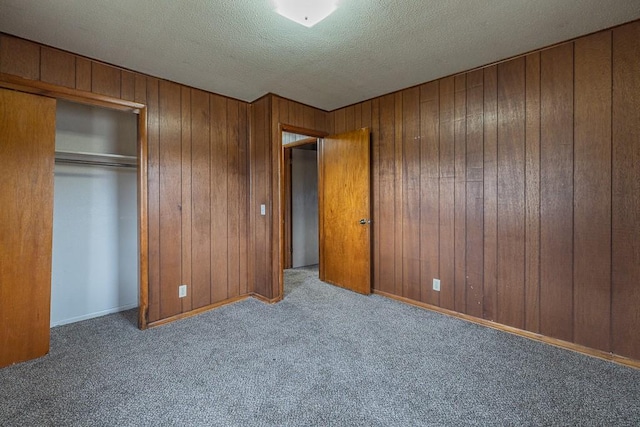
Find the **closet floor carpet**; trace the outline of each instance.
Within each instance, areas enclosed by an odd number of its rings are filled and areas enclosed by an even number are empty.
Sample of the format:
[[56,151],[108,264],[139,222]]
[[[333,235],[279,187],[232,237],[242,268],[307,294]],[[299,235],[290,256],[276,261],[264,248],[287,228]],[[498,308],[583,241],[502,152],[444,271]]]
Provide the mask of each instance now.
[[319,282],[316,269],[304,268],[286,271],[287,292],[284,301],[270,306],[250,298],[191,318],[141,332],[135,326],[135,310],[51,329],[51,353],[40,359],[0,369],[0,426],[200,426],[301,426],[518,425],[632,426],[640,423],[640,371],[490,329],[374,295],[364,296]]

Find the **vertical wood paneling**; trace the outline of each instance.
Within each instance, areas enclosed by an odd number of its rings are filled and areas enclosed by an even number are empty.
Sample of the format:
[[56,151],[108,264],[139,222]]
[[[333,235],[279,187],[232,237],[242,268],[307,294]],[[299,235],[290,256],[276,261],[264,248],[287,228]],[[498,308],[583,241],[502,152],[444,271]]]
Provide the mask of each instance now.
[[454,190],[454,305],[455,310],[462,313],[466,312],[466,74],[461,74],[454,77],[454,173],[455,177]]
[[76,82],[75,89],[83,91],[91,92],[92,78],[92,62],[85,58],[80,57],[76,57]]
[[440,223],[439,228],[439,241],[440,263],[439,268],[441,284],[440,299],[440,307],[454,310],[455,244],[455,200],[454,196],[455,188],[455,120],[454,111],[455,107],[454,76],[440,80],[439,95],[440,126],[439,133],[440,138],[439,151],[440,159],[439,214]]
[[210,95],[211,127],[210,137],[211,157],[211,257],[212,278],[211,283],[212,303],[218,302],[227,298],[228,274],[228,215],[229,209],[227,195],[228,197],[227,120],[227,99],[217,95]]
[[270,297],[270,274],[270,244],[268,216],[260,214],[260,205],[264,203],[268,207],[270,182],[268,178],[270,173],[269,168],[270,160],[269,144],[271,136],[271,97],[263,99],[256,112],[256,130],[254,176],[252,180],[256,197],[254,208],[256,213],[255,218],[255,277],[255,286],[256,292],[266,297]]
[[334,133],[339,134],[337,133],[342,133],[347,131],[346,118],[346,110],[347,109],[343,108],[338,110],[333,114],[334,120]]
[[330,114],[329,114],[324,111],[318,109],[314,109],[314,124],[313,128],[327,131],[329,133],[333,133],[333,128],[329,124],[329,118]]
[[420,182],[421,194],[420,215],[421,289],[422,301],[436,306],[440,304],[438,291],[433,291],[432,280],[439,277],[439,85],[437,81],[423,85],[420,90],[420,124],[421,128],[420,151]]
[[238,187],[239,199],[239,252],[240,256],[239,261],[239,293],[242,295],[249,293],[248,275],[249,217],[249,168],[248,162],[249,126],[249,106],[245,103],[240,103],[239,108],[239,116],[238,173],[239,189]]
[[498,118],[497,105],[497,66],[491,66],[484,69],[484,192],[484,246],[483,299],[483,317],[488,320],[496,321],[497,313],[497,176],[498,172],[497,165],[497,122]]
[[379,172],[379,234],[380,255],[379,266],[379,278],[380,290],[391,293],[395,292],[395,238],[394,234],[395,224],[394,210],[395,152],[394,148],[395,140],[394,122],[395,118],[395,104],[393,95],[388,95],[379,99]]
[[395,208],[394,217],[394,248],[395,252],[394,267],[394,285],[395,293],[399,295],[403,295],[403,243],[402,239],[403,217],[403,162],[402,158],[403,152],[403,143],[402,139],[403,133],[403,112],[402,108],[403,92],[395,92],[394,97],[394,154],[395,158],[394,163],[394,204]]
[[116,98],[120,98],[121,94],[121,71],[114,67],[96,62],[91,62],[91,92]]
[[239,102],[234,100],[227,100],[227,172],[228,186],[227,190],[228,212],[228,241],[227,248],[228,252],[227,261],[228,280],[227,283],[227,294],[229,298],[238,296],[240,292],[239,281],[240,283],[240,255],[239,248],[240,224],[239,163]]
[[402,252],[403,263],[402,268],[402,274],[403,296],[419,301],[421,300],[420,265],[420,159],[420,91],[419,86],[403,91],[402,103],[403,135],[403,144],[402,160],[403,164],[402,199],[402,241],[403,245]]
[[350,131],[356,129],[355,116],[355,106],[351,105],[353,106],[346,107],[345,110],[345,131]]
[[192,119],[191,108],[191,90],[183,86],[181,90],[181,199],[180,212],[181,210],[181,284],[187,284],[187,297],[181,299],[182,305],[182,312],[192,311],[193,303],[192,272],[192,201],[191,197],[192,191],[192,131],[191,123]]
[[[134,73],[128,71],[122,70],[121,73],[121,98],[125,100],[134,100],[134,93],[135,77]],[[186,88],[183,85],[182,88]]]
[[525,329],[537,333],[540,327],[540,304],[539,300],[540,292],[539,267],[540,219],[540,53],[533,53],[526,56],[526,126],[525,131],[526,143],[525,186],[525,320]]
[[148,138],[148,163],[147,167],[148,173],[148,217],[149,279],[149,297],[148,322],[160,320],[160,229],[160,161],[159,128],[160,117],[159,108],[159,80],[152,78],[147,78],[147,92],[148,126],[147,132]]
[[372,212],[373,234],[372,238],[373,252],[373,263],[372,267],[373,273],[372,284],[372,288],[378,290],[382,290],[381,277],[381,228],[380,224],[381,210],[381,205],[380,201],[381,195],[380,163],[381,159],[380,138],[380,101],[378,98],[371,101],[371,130],[372,152]]
[[362,105],[361,103],[353,106],[354,108],[354,129],[359,129],[363,127],[362,122]]
[[211,304],[211,214],[211,172],[210,139],[210,116],[209,95],[205,92],[191,89],[191,119],[192,145],[191,182],[192,246],[191,244],[192,281],[191,285],[192,293],[193,309]]
[[572,323],[573,301],[573,44],[565,44],[541,52],[541,158],[540,231],[541,235],[540,248],[540,297],[541,319],[540,329],[543,334],[560,339],[571,341],[573,333]]
[[466,313],[481,318],[483,313],[483,226],[484,220],[483,213],[484,209],[483,186],[483,105],[484,101],[483,86],[483,70],[477,70],[467,74],[466,143],[466,246],[465,250],[466,258]]
[[640,125],[640,55],[640,21],[613,29],[612,63],[613,81],[613,103],[612,156],[614,166],[612,172],[612,336],[612,349],[615,353],[634,358],[640,359],[640,295]]
[[76,80],[76,65],[75,56],[71,54],[47,47],[41,47],[41,62],[40,66],[41,80],[48,83],[69,88],[75,88]]
[[317,129],[315,125],[315,113],[313,108],[307,106],[303,106],[303,116],[302,127],[303,127],[307,129]]
[[181,282],[181,265],[182,261],[181,246],[181,235],[182,229],[180,208],[182,201],[181,174],[182,145],[181,130],[181,90],[179,85],[160,80],[159,87],[159,225],[159,258],[160,280],[159,292],[160,300],[160,318],[166,318],[181,312],[182,304],[178,295],[178,287]]
[[40,77],[40,45],[21,39],[5,35],[0,35],[0,73],[12,74],[24,78],[37,81]]
[[[372,127],[373,232],[374,288],[427,302],[630,357],[640,358],[640,328],[639,253],[640,229],[639,124],[640,22],[636,22],[466,74],[443,79],[420,86],[417,103],[412,88],[328,113],[270,95],[251,105],[218,97],[214,115],[209,113],[214,95],[168,83],[6,35],[0,35],[0,72],[147,104],[148,127],[149,261],[149,320],[211,304],[214,291],[218,300],[253,290],[270,298],[277,286],[279,260],[272,244],[279,244],[278,214],[272,199],[280,188],[274,159],[279,155],[278,122],[336,133],[364,126]],[[176,305],[176,282],[191,280],[189,298]],[[419,251],[419,292],[414,288],[413,254]],[[432,277],[442,278],[442,292],[431,291]],[[267,216],[259,215],[259,204],[267,204]],[[420,137],[418,151],[411,138],[414,133]],[[223,264],[224,279],[217,267],[211,262]],[[418,219],[419,240],[413,233]]]
[[498,258],[497,279],[497,320],[501,323],[520,328],[524,328],[524,234],[524,200],[525,184],[524,180],[525,158],[525,58],[519,58],[498,65],[498,112],[497,133],[498,137],[497,154],[498,181],[497,198],[497,254]]
[[[40,81],[56,86],[92,92],[117,99],[130,100],[146,104],[148,207],[148,254],[149,305],[146,320],[153,322],[212,303],[212,290],[222,290],[217,299],[249,293],[248,241],[249,150],[249,104],[220,97],[214,118],[210,113],[209,94],[166,81],[149,77],[58,50],[9,36],[0,35],[0,72]],[[220,234],[213,223],[220,246],[215,261],[226,265],[223,278],[218,278],[219,283],[212,282],[212,208],[215,220],[225,224]],[[292,107],[301,124],[319,121],[326,127],[326,113],[294,102]],[[223,197],[217,197],[220,206],[211,201],[212,180],[217,190],[219,181],[224,184]],[[177,286],[182,283],[189,285],[186,299],[178,299]],[[222,130],[212,138],[210,130],[212,122]],[[211,161],[216,162],[217,177],[211,178]],[[220,218],[217,214],[219,206],[226,210]],[[268,166],[270,159],[262,158],[263,164]],[[219,151],[212,156],[211,145]],[[268,240],[262,239],[263,247],[267,248]],[[261,200],[269,200],[264,193]]]
[[609,350],[611,287],[611,76],[611,32],[603,32],[576,41],[575,45],[574,146],[574,253],[573,279],[574,283],[574,339],[576,343],[605,351]]

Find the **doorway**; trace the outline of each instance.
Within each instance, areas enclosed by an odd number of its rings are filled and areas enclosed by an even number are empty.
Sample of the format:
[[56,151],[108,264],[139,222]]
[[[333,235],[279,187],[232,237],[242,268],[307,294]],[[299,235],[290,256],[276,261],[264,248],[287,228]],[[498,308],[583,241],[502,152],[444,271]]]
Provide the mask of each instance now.
[[[280,124],[280,138],[282,149],[280,163],[282,191],[280,202],[281,222],[281,241],[280,298],[284,295],[284,269],[293,267],[295,253],[293,208],[294,202],[293,162],[296,155],[295,148],[316,143],[317,150],[316,160],[317,194],[318,275],[320,280],[347,289],[365,294],[371,293],[371,272],[370,131],[366,128],[335,135],[324,135]],[[304,204],[304,195],[300,200]]]
[[139,254],[137,204],[137,117],[133,113],[59,100],[56,109],[52,269],[51,278],[51,327],[58,326],[112,313],[137,308],[139,304]]

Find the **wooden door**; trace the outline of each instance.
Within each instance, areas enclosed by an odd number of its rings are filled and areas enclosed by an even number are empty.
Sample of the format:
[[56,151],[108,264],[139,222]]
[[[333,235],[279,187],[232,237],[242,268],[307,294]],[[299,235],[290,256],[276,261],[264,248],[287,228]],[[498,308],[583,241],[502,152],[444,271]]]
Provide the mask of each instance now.
[[320,239],[320,280],[364,294],[371,293],[371,264],[370,189],[370,151],[369,147],[370,135],[368,127],[359,130],[325,137],[319,147],[320,177],[319,181]]
[[49,352],[51,268],[53,214],[53,191],[56,100],[4,89],[0,89],[0,319],[0,367],[42,356]]

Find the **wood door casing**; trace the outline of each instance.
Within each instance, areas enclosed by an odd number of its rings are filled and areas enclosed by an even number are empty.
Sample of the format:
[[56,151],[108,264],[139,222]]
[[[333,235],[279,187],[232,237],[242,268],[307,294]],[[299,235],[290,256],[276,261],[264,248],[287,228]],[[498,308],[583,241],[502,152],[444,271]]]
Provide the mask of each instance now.
[[371,293],[371,232],[370,223],[361,224],[360,220],[370,221],[370,133],[368,127],[354,131],[325,137],[319,146],[320,164],[319,197],[320,203],[320,280],[364,294]]
[[53,217],[53,191],[56,103],[54,99],[4,89],[0,89],[0,180],[2,187],[0,194],[0,286],[0,367],[42,356],[49,351],[51,266]]

